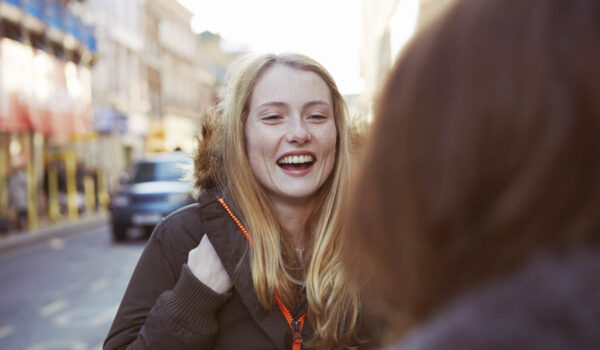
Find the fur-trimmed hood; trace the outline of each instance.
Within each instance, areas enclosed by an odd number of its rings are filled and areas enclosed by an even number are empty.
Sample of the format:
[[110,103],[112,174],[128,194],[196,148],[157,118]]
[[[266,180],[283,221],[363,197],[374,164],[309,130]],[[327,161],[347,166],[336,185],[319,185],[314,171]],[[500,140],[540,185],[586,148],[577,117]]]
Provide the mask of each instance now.
[[224,178],[223,147],[222,143],[223,137],[223,126],[217,109],[215,109],[205,115],[202,121],[201,128],[201,138],[198,143],[199,143],[194,155],[194,177],[196,189],[203,190],[215,188],[223,185]]

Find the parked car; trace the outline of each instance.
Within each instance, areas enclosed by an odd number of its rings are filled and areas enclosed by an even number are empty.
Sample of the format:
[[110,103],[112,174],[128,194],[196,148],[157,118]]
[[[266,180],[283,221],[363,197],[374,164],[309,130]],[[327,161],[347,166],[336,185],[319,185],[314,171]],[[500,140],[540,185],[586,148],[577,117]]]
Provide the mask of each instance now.
[[187,153],[179,152],[168,153],[151,155],[132,163],[132,167],[121,176],[120,181],[121,185],[118,191],[112,195],[109,206],[111,219],[113,240],[118,241],[123,241],[127,239],[127,232],[130,227],[143,227],[148,237],[156,225],[169,213],[192,202],[192,181],[191,177],[192,161]]

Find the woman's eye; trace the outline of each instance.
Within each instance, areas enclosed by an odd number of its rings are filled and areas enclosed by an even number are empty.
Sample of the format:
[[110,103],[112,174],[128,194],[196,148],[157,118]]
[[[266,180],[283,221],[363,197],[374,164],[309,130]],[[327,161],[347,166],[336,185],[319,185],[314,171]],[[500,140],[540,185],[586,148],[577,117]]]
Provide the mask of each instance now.
[[321,121],[319,120],[324,120],[328,118],[327,116],[319,114],[314,114],[309,116],[309,119],[316,120]]
[[264,117],[263,116],[262,120],[267,121],[275,121],[281,119],[281,116],[279,115],[268,115]]

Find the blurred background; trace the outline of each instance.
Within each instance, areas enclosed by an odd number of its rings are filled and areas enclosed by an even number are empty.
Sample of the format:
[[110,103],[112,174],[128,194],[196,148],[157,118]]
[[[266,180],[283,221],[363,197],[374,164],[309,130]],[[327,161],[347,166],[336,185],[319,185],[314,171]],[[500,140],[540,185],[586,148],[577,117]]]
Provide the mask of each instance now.
[[408,40],[443,10],[448,0],[307,0],[303,1],[183,0],[0,0],[0,349],[100,349],[133,268],[154,225],[169,212],[192,201],[189,180],[180,178],[190,166],[187,156],[193,151],[201,118],[215,102],[224,81],[228,64],[247,51],[276,52],[292,51],[307,54],[322,63],[334,76],[350,107],[354,127],[361,135],[371,122],[371,105],[389,68]]

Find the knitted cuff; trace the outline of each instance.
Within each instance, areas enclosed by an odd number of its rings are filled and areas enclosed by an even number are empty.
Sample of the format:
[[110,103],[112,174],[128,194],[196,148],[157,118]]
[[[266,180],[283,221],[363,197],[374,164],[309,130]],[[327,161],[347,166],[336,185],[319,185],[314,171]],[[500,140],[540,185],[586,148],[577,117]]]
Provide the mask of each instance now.
[[226,303],[232,293],[222,294],[217,293],[208,287],[195,277],[189,268],[187,264],[183,264],[182,271],[180,277],[171,293],[165,293],[163,301],[170,314],[179,322],[194,330],[207,335],[216,333],[218,327],[216,319],[216,311]]

